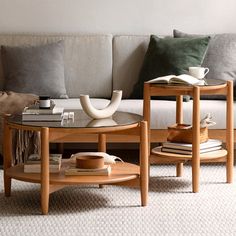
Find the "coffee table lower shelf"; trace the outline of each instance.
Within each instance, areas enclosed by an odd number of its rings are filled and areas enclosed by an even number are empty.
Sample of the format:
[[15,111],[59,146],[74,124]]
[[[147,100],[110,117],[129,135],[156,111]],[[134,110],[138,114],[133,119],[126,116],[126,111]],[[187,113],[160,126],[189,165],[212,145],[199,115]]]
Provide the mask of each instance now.
[[[111,165],[112,170],[110,176],[65,176],[64,172],[70,163],[70,160],[63,160],[61,170],[59,173],[51,173],[50,176],[50,181],[49,179],[51,185],[62,185],[85,184],[113,184],[121,182],[130,181],[128,180],[138,179],[140,175],[140,167],[137,165],[125,162],[119,162]],[[37,173],[24,173],[23,165],[16,165],[6,170],[6,174],[8,177],[22,181],[36,183],[41,183],[41,175]]]

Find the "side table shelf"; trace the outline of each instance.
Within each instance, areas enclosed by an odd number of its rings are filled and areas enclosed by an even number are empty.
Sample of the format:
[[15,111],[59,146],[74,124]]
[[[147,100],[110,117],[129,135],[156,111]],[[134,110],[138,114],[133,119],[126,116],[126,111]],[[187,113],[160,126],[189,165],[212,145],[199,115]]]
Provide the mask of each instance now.
[[[191,161],[192,159],[192,155],[186,155],[173,153],[163,152],[161,150],[161,146],[158,147],[154,148],[153,148],[151,152],[151,158],[164,158],[171,162],[178,161]],[[227,150],[223,149],[220,149],[222,150],[213,151],[201,154],[200,155],[200,161],[210,162],[213,161],[226,161],[227,155]]]

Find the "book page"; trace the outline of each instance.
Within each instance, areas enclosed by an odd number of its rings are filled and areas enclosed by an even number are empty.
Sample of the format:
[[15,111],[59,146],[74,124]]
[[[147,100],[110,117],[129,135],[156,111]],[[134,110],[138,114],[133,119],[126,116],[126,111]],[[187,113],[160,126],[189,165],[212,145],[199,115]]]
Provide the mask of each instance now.
[[151,80],[147,81],[147,83],[163,83],[168,84],[170,80],[171,79],[177,76],[173,75],[166,75],[168,76],[163,76],[155,78]]
[[202,81],[194,77],[187,74],[182,74],[178,76],[176,76],[170,79],[169,83],[184,84],[197,85],[201,85],[200,82]]

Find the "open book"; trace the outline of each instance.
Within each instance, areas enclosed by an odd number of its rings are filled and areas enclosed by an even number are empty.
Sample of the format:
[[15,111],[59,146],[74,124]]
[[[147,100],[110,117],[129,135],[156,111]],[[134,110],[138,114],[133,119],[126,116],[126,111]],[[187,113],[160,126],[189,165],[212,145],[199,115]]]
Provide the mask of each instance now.
[[147,81],[147,83],[151,83],[166,84],[179,84],[196,85],[205,85],[205,81],[204,80],[200,80],[190,75],[186,74],[182,74],[177,76],[175,75],[170,75],[159,77],[156,78],[151,80]]

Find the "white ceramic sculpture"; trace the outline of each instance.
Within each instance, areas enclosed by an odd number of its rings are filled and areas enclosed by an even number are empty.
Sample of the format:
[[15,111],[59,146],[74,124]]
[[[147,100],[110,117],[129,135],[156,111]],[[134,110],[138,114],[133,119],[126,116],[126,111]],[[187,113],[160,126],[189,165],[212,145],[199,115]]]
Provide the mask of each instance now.
[[107,107],[106,107],[102,109],[97,109],[92,105],[90,100],[89,95],[80,95],[80,102],[85,113],[89,116],[94,119],[99,119],[111,117],[115,112],[117,110],[121,100],[122,96],[122,90],[114,90],[112,94],[112,97],[110,102]]

